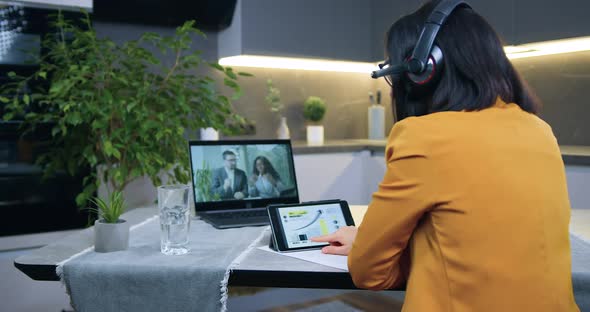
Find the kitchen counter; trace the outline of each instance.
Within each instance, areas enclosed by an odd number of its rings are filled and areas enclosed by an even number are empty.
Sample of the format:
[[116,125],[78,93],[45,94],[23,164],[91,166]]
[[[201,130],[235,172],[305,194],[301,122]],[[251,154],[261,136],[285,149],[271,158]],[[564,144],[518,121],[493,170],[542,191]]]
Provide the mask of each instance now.
[[590,146],[569,146],[565,145],[560,147],[562,153],[562,157],[566,165],[575,165],[590,166]]
[[[356,152],[364,150],[368,150],[372,153],[383,153],[387,140],[349,139],[347,140],[331,140],[327,141],[322,145],[315,146],[309,145],[304,141],[293,141],[292,143],[294,155],[309,154],[332,153],[339,153]],[[590,166],[590,146],[565,146],[560,146],[560,147],[565,165],[575,165]]]
[[323,145],[308,145],[306,141],[292,141],[292,146],[294,154],[308,154],[331,153],[338,153],[355,152],[364,150],[368,150],[372,152],[384,152],[385,147],[387,140],[350,139],[346,140],[335,140],[325,141]]

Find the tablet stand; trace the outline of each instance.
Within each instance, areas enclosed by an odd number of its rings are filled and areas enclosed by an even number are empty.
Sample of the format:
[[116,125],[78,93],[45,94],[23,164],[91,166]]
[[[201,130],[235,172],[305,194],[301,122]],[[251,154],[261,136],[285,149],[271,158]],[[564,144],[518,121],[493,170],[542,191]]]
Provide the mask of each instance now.
[[269,244],[269,248],[272,250],[277,251],[279,250],[275,247],[274,241],[275,241],[274,235],[275,234],[271,232]]

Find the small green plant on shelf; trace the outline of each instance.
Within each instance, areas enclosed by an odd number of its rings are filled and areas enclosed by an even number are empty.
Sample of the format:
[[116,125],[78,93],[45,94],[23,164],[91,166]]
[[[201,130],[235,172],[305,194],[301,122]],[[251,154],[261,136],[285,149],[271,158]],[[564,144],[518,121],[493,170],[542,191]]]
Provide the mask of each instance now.
[[284,107],[284,106],[281,102],[281,95],[280,90],[276,87],[271,79],[267,79],[267,94],[265,98],[265,100],[270,107],[271,112],[277,114],[279,118],[283,116],[282,114]]
[[305,120],[311,123],[318,124],[322,121],[326,112],[327,108],[324,100],[319,97],[315,96],[310,96],[305,100],[303,113]]

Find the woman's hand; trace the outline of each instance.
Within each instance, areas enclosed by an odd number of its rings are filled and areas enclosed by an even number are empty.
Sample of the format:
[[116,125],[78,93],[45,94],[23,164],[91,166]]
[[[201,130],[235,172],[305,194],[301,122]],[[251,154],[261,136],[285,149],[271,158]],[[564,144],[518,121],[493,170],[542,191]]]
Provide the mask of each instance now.
[[254,175],[251,175],[249,180],[248,182],[250,186],[254,186],[256,183],[258,179],[258,176],[253,174]]
[[268,173],[267,173],[263,175],[265,176],[264,177],[268,180],[271,185],[276,186],[276,181],[272,175]]
[[311,240],[315,242],[327,242],[331,245],[322,248],[322,252],[328,254],[344,255],[348,255],[352,246],[352,244],[357,234],[357,228],[354,226],[347,226],[341,228],[335,232],[331,234],[316,237],[312,237]]

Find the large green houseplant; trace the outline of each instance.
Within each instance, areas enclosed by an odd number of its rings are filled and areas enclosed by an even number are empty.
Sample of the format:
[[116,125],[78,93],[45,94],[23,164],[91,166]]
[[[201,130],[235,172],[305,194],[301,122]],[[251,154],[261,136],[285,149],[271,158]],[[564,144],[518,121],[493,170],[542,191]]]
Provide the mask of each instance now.
[[[84,178],[84,190],[75,198],[78,205],[83,208],[102,182],[112,191],[121,191],[136,178],[148,176],[156,186],[161,184],[161,173],[167,174],[170,182],[188,183],[190,178],[186,134],[199,128],[212,127],[226,134],[235,133],[244,122],[243,118],[235,114],[231,102],[242,94],[237,81],[239,75],[248,76],[248,74],[235,72],[230,68],[203,61],[199,50],[191,46],[193,36],[205,35],[194,27],[194,22],[187,22],[176,30],[174,36],[164,36],[147,32],[138,39],[118,44],[107,38],[98,37],[86,13],[81,23],[74,23],[57,14],[55,24],[58,35],[49,35],[42,40],[43,49],[49,52],[40,60],[40,67],[32,76],[22,77],[10,72],[11,82],[1,86],[0,100],[5,106],[4,120],[24,119],[28,130],[41,125],[49,125],[52,137],[52,148],[38,159],[48,176],[62,169],[73,175],[90,168],[90,174]],[[216,80],[222,80],[226,90],[218,90]],[[32,82],[43,87],[31,90]],[[161,62],[161,56],[166,56],[169,62]],[[214,70],[203,70],[203,66]]]

